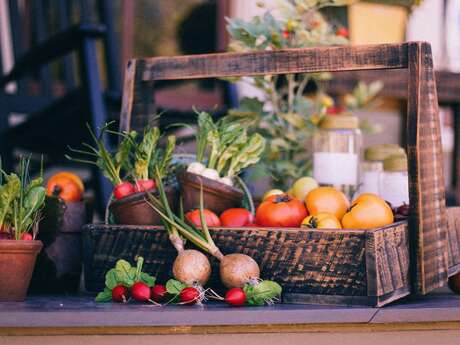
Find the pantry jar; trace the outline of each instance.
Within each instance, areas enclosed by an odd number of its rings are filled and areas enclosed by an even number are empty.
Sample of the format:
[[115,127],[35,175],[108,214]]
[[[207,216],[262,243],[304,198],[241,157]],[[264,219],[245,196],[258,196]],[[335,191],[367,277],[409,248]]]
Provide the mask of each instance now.
[[315,134],[313,140],[313,176],[320,185],[331,186],[343,191],[351,199],[357,189],[359,178],[359,163],[362,139],[359,127],[359,121],[357,117],[349,115],[324,116],[320,124],[320,128]]
[[394,144],[378,144],[366,148],[364,155],[364,160],[361,164],[360,181],[357,194],[368,193],[372,193],[381,196],[383,172],[383,163],[384,159],[392,155],[404,155],[405,153],[404,149],[398,145]]
[[409,204],[409,191],[408,180],[407,159],[407,155],[392,155],[384,160],[383,164],[384,170],[382,181],[382,186],[381,197],[385,200],[391,203],[393,207],[398,207],[404,204]]

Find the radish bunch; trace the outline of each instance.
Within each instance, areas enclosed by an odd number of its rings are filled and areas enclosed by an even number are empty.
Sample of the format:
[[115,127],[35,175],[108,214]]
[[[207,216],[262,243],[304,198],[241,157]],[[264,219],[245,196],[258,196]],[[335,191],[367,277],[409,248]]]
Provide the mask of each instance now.
[[132,267],[129,262],[122,260],[118,260],[114,268],[110,269],[106,274],[105,279],[105,289],[95,297],[97,302],[107,302],[112,301],[122,303],[126,303],[131,298],[139,302],[144,302],[148,301],[154,303],[151,299],[151,289],[155,283],[155,278],[142,271],[144,259],[139,256],[136,267]]

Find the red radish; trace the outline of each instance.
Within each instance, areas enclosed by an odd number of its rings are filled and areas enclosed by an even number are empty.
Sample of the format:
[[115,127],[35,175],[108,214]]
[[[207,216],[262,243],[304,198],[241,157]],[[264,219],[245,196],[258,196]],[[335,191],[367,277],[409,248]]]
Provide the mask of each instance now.
[[336,30],[336,35],[339,36],[343,36],[341,37],[347,38],[349,35],[347,28],[343,27],[341,27]]
[[[207,209],[204,209],[203,211],[205,218],[206,225],[214,227],[221,226],[221,223],[218,216],[213,212]],[[195,209],[197,210],[190,211],[185,214],[185,218],[186,218],[188,222],[198,227],[201,227],[200,209]]]
[[149,286],[144,283],[140,282],[136,282],[132,287],[131,290],[131,294],[134,300],[135,300],[139,302],[145,302],[149,301],[151,296],[151,292]]
[[155,181],[151,179],[146,179],[142,180],[138,180],[136,181],[136,185],[135,187],[136,191],[141,192],[147,191],[155,188],[156,186]]
[[396,209],[396,214],[405,217],[409,216],[410,208],[408,204],[404,203]]
[[243,289],[241,288],[233,288],[229,290],[228,290],[225,296],[225,301],[229,304],[233,306],[243,306],[246,301],[246,295]]
[[243,208],[232,208],[224,211],[220,216],[221,226],[237,227],[241,227],[246,226],[254,222],[254,216],[247,209]]
[[183,289],[182,290],[179,296],[182,303],[191,305],[197,303],[199,299],[200,295],[199,291],[196,288],[192,287],[188,287]]
[[130,183],[131,182],[125,181],[121,183],[117,185],[116,185],[113,191],[114,197],[118,200],[130,195],[136,192],[135,187]]
[[163,285],[157,284],[153,286],[151,290],[151,296],[152,300],[158,303],[162,302],[165,298],[167,294],[167,291],[165,286]]
[[0,231],[0,240],[11,240],[13,238],[11,234],[8,232],[4,231]]
[[30,241],[33,240],[33,236],[29,233],[23,233],[20,238],[22,240]]
[[118,285],[112,289],[112,299],[114,302],[125,303],[127,302],[128,290],[125,286],[121,285]]
[[285,39],[289,39],[290,35],[290,32],[288,30],[284,30],[282,33],[282,34]]

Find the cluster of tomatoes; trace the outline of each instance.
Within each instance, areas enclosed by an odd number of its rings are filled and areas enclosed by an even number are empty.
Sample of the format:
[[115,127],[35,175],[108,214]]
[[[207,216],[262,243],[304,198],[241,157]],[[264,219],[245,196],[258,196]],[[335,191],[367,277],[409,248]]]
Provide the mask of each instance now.
[[[208,226],[217,226],[240,227],[253,226],[276,227],[297,227],[339,229],[343,228],[352,229],[370,229],[385,226],[394,222],[393,210],[383,199],[376,195],[369,193],[362,194],[352,202],[340,191],[331,187],[316,187],[309,191],[303,200],[283,192],[266,196],[257,209],[255,217],[247,210],[243,208],[234,208],[226,210],[219,216],[209,210],[204,210],[205,221]],[[200,226],[201,222],[199,209],[188,212],[185,216],[188,221],[196,226]]]

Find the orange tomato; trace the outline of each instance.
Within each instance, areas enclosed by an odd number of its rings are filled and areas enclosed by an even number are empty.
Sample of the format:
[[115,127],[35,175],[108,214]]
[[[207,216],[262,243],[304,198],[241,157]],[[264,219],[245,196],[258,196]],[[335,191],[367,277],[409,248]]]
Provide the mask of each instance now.
[[54,177],[54,176],[47,182],[47,196],[56,196],[62,199],[67,202],[76,202],[82,200],[83,194],[80,184],[76,183],[74,178],[71,178],[66,176]]
[[302,222],[302,227],[322,229],[341,229],[342,227],[340,222],[333,214],[324,212],[320,213],[306,217]]
[[352,229],[370,229],[385,226],[393,223],[394,219],[393,212],[387,203],[377,195],[369,193],[364,193],[354,200],[350,209],[344,216],[342,219],[342,224],[343,228]]
[[310,191],[305,198],[305,202],[308,210],[310,214],[327,213],[333,214],[340,221],[344,215],[347,211],[349,207],[350,203],[345,194],[338,190],[332,187],[319,187]]
[[[203,209],[204,218],[206,225],[212,227],[216,227],[221,226],[221,222],[218,216],[213,212],[207,209]],[[187,212],[185,215],[186,220],[190,223],[198,227],[201,227],[201,220],[200,211],[199,209],[195,209],[195,210]]]
[[83,195],[84,191],[84,186],[83,182],[79,176],[73,173],[64,171],[53,175],[48,181],[48,185],[49,183],[53,183],[55,179],[60,179],[61,177],[65,177],[70,179],[76,183],[79,188],[80,191]]

